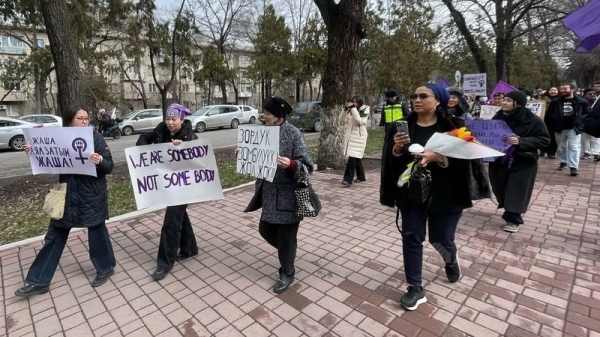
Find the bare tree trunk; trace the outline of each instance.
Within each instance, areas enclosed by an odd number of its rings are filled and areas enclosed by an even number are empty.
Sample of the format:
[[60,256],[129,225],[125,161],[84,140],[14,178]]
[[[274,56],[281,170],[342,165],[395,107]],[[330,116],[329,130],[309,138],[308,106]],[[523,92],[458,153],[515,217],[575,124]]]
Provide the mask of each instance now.
[[62,116],[64,111],[72,104],[84,102],[83,81],[79,65],[79,58],[75,47],[69,35],[69,29],[65,12],[65,4],[64,0],[46,0],[40,2],[41,10],[44,18],[46,29],[55,66],[58,90],[58,104],[57,115]]
[[450,12],[453,19],[462,36],[464,37],[474,59],[479,71],[482,73],[488,73],[488,66],[483,50],[479,46],[473,35],[470,30],[462,13],[455,8],[453,4],[452,0],[442,0]]
[[328,31],[328,55],[323,80],[323,96],[322,105],[324,111],[318,151],[318,167],[324,169],[328,168],[339,169],[345,167],[345,155],[343,145],[345,134],[341,127],[340,113],[343,109],[343,104],[352,92],[352,80],[358,55],[359,43],[361,39],[361,34],[365,33],[362,26],[367,0],[346,0],[337,4],[329,0],[315,0],[323,18]]
[[228,103],[227,102],[227,89],[225,84],[221,84],[220,86],[222,95],[222,104]]
[[313,99],[313,94],[312,81],[310,80],[306,82],[308,82],[308,83],[310,95],[310,101],[314,100]]

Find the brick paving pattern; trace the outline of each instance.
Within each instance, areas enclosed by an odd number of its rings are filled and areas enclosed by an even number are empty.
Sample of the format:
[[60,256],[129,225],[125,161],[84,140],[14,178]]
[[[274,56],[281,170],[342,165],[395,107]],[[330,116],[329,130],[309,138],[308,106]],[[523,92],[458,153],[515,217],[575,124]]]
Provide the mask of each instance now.
[[249,336],[400,337],[425,336],[549,336],[600,336],[600,294],[599,233],[600,165],[582,160],[579,177],[571,178],[567,172],[555,172],[556,162],[542,158],[532,205],[518,234],[509,234],[499,230],[503,222],[493,200],[480,201],[463,215],[457,235],[464,277],[456,284],[448,284],[439,255],[426,243],[423,276],[428,302],[412,313],[399,308],[398,300],[405,290],[400,236],[394,224],[395,211],[379,205],[379,172],[370,172],[366,183],[343,189],[340,176],[323,173],[314,174],[313,183],[325,207],[320,217],[302,222],[299,234],[296,281],[288,291],[276,297],[271,291],[279,267],[275,250],[261,239],[257,230],[259,213],[241,213],[253,193],[253,186],[227,193],[224,200],[190,206],[189,210],[201,250],[199,255],[175,266],[171,274],[159,283],[152,280],[163,211],[109,224],[118,265],[109,282],[96,289],[89,285],[95,273],[87,252],[87,233],[80,231],[71,235],[48,294],[34,296],[27,300],[16,299],[12,293],[19,288],[41,242],[1,252],[0,336]]

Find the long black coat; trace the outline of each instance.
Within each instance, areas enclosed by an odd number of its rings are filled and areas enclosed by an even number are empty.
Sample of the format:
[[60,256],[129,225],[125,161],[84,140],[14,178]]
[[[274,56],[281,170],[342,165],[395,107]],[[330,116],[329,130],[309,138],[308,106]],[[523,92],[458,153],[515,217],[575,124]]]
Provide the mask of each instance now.
[[93,132],[94,148],[94,152],[99,154],[103,157],[102,162],[96,166],[97,173],[97,177],[85,175],[71,174],[61,174],[58,180],[62,183],[67,183],[64,214],[61,220],[51,219],[50,224],[60,228],[87,227],[93,227],[102,224],[109,218],[106,176],[112,172],[114,165],[111,153],[104,139],[98,132]]
[[[468,176],[469,161],[460,159],[448,158],[449,164],[447,168],[442,168],[435,164],[431,164],[426,167],[431,171],[432,181],[431,191],[432,198],[428,213],[449,213],[461,211],[473,206],[468,194]],[[382,159],[380,195],[380,203],[386,206],[404,209],[410,206],[406,193],[406,188],[398,188],[397,183],[400,176],[406,169],[408,164],[413,160],[413,156],[408,152],[408,147],[412,144],[408,144],[403,147],[403,156],[397,157],[392,154],[394,145],[393,140],[393,135],[396,131],[396,127],[388,127],[385,132],[392,134],[386,134]],[[455,128],[464,126],[464,121],[458,118],[452,117],[450,118],[438,118],[437,125],[437,132],[448,132]],[[412,113],[406,118],[409,128],[409,135],[412,140],[418,115]]]
[[507,116],[500,110],[492,119],[505,121],[511,129],[519,138],[519,143],[512,155],[512,163],[509,168],[509,160],[497,159],[489,165],[489,175],[493,192],[498,202],[498,208],[503,208],[507,211],[521,214],[526,212],[531,198],[538,169],[538,150],[547,147],[550,143],[550,137],[544,122],[527,108],[520,108],[515,112]]

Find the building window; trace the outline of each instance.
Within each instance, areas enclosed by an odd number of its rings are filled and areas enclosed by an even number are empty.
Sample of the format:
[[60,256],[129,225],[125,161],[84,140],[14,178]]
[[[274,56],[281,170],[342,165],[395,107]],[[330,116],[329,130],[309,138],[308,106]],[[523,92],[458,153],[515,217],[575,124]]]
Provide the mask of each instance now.
[[185,93],[189,93],[190,91],[190,85],[188,84],[183,84],[182,87],[182,91]]
[[251,62],[251,57],[247,55],[242,55],[241,58],[242,62],[249,63]]
[[130,86],[131,86],[130,88],[132,92],[139,92],[141,89],[141,84],[139,83],[131,83]]
[[149,92],[154,93],[158,92],[158,90],[156,84],[149,84]]
[[16,38],[8,36],[2,35],[0,35],[0,46],[5,47],[23,48],[23,42],[20,40]]
[[4,84],[4,90],[7,91],[11,90],[13,91],[17,91],[21,90],[21,86],[20,82],[15,82],[5,81]]

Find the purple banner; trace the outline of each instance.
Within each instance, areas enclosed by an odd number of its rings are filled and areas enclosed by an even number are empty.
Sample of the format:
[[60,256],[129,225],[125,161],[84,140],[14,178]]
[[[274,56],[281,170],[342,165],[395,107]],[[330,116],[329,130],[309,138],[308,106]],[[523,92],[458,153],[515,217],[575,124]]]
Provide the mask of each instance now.
[[[508,125],[503,120],[468,120],[466,123],[468,128],[471,132],[473,137],[480,143],[488,146],[496,150],[506,153],[512,145],[508,142],[508,138],[515,135],[514,134]],[[493,161],[497,158],[486,158],[485,161]]]

